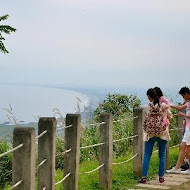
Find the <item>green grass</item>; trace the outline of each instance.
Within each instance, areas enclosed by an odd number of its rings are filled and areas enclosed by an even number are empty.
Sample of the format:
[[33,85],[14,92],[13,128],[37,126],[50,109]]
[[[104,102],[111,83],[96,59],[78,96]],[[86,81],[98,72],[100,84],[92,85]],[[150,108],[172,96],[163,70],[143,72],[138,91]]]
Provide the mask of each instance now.
[[[130,162],[119,165],[113,165],[113,190],[133,188],[138,183],[138,178],[134,178],[133,173],[133,167],[132,165],[133,161],[131,160]],[[80,159],[80,173],[91,170],[95,169],[99,165],[97,160],[99,156],[99,147],[92,147],[94,148],[81,150]],[[114,162],[121,162],[127,160],[132,157],[132,153],[126,154],[126,152],[130,152],[132,149],[132,141],[133,140],[129,139],[121,143],[114,143],[113,149],[114,151]],[[98,189],[98,181],[99,181],[98,177],[99,173],[97,171],[92,173],[83,175],[81,173],[79,176],[79,190],[93,190]],[[95,144],[99,142],[99,129],[96,127],[87,127],[83,129],[81,134],[80,147],[92,144]],[[62,153],[64,152],[64,138],[57,138],[56,145],[56,149],[57,153],[56,158],[56,182],[60,181],[63,177],[63,173],[62,169],[63,167],[64,157]],[[130,121],[126,121],[119,123],[115,123],[114,126],[113,139],[118,139],[130,136],[133,134],[133,129],[132,120],[128,120]],[[153,154],[150,164],[149,173],[149,178],[153,178],[158,171],[158,154],[157,152]],[[178,148],[172,148],[170,152],[170,162],[173,167],[176,162],[178,154]],[[177,131],[172,131],[171,137],[170,146],[177,144],[180,140]],[[1,159],[2,163],[0,168],[2,167],[8,171],[12,170],[11,169],[11,163],[9,168],[7,169],[7,160]],[[2,142],[2,146],[0,146],[1,151],[0,152],[4,152],[10,148],[7,143]],[[63,190],[63,183],[57,185],[56,190]],[[4,172],[0,173],[4,180],[3,185],[9,181],[3,176]],[[175,118],[170,122],[175,123]],[[9,159],[10,164],[12,159]],[[10,189],[10,185],[9,188],[3,188],[6,189]],[[2,179],[0,182],[3,182]]]
[[[113,177],[112,181],[113,185],[112,190],[119,190],[124,189],[135,188],[138,182],[138,178],[133,177],[133,161],[131,160],[130,162],[122,164],[123,165],[113,165]],[[88,174],[80,174],[79,177],[79,190],[97,190],[98,188],[98,178],[99,174],[97,170],[95,172]],[[149,179],[154,179],[158,172],[158,152],[153,153],[150,163],[149,174],[149,176],[148,174]],[[95,161],[86,161],[81,163],[80,166],[79,172],[82,173],[88,171],[90,171],[98,167],[98,161],[94,160]],[[179,148],[171,148],[170,151],[170,165],[173,166],[175,165],[179,152]],[[63,177],[63,171],[59,168],[56,172],[56,176],[55,178],[56,182],[60,181]],[[121,157],[114,159],[114,162],[121,162],[131,158],[132,154],[128,154],[127,156]],[[63,183],[60,184],[56,186],[56,190],[63,190]],[[8,185],[3,189],[6,190],[10,189],[10,185]]]
[[[132,166],[133,161],[131,160],[130,162],[122,164],[123,165],[113,165],[113,179],[112,181],[113,185],[112,189],[115,190],[123,189],[134,188],[138,182],[138,178],[133,177],[133,164]],[[98,171],[88,174],[80,174],[79,177],[79,190],[94,190],[98,189]],[[150,163],[149,174],[149,178],[152,179],[157,175],[158,171],[158,152],[154,152],[152,156]],[[80,170],[79,168],[80,173],[93,170],[93,169],[97,168],[98,164],[98,161],[86,161],[80,164]],[[179,148],[174,148],[170,149],[170,165],[175,165],[179,152]],[[124,161],[128,159],[133,155],[131,154],[126,155],[128,156],[120,157],[114,160],[114,162],[120,162]],[[61,170],[57,170],[56,175],[56,182],[62,179],[63,177],[63,171]],[[57,185],[56,190],[62,190],[63,188],[63,183]]]

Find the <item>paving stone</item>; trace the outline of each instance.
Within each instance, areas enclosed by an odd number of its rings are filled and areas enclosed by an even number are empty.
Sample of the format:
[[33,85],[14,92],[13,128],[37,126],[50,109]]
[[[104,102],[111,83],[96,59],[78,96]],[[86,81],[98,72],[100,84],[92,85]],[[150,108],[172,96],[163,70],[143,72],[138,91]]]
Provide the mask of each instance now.
[[123,188],[119,190],[150,190],[148,189],[144,189],[146,188],[141,189],[137,187],[138,188],[133,189]]
[[[190,175],[174,174],[166,174],[165,176],[165,180],[167,180],[163,183],[160,183],[158,179],[158,178],[155,180],[150,180],[149,182],[148,180],[146,184],[139,184],[135,187],[138,187],[152,189],[169,189],[173,186],[180,186],[182,183],[190,181]],[[145,190],[144,188],[143,190]]]
[[169,189],[171,188],[167,186],[157,185],[146,184],[148,183],[144,184],[138,184],[137,187],[142,187],[154,189]]
[[182,182],[186,182],[190,180],[190,179],[186,178],[184,178],[176,176],[172,177],[173,176],[165,176],[165,181],[171,181]]
[[166,181],[162,183],[161,183],[157,180],[152,180],[148,182],[147,183],[147,184],[164,186],[178,186],[182,184],[182,182],[176,181]]
[[190,175],[176,174],[168,174],[164,176],[174,177],[185,178],[190,179]]
[[[148,189],[143,189],[145,188],[141,189],[137,188],[139,189],[126,189],[129,190],[146,190]],[[120,189],[123,190],[125,189]]]

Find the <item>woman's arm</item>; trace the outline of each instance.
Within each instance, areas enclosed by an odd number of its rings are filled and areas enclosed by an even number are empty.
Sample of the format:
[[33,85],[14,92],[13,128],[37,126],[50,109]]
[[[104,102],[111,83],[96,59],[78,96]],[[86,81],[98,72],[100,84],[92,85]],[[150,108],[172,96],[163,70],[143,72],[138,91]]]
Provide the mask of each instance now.
[[179,112],[178,115],[183,117],[183,116],[189,119],[190,119],[190,115],[184,114],[183,112]]
[[178,106],[171,105],[170,107],[177,110],[181,111],[187,108],[187,106],[186,105]]

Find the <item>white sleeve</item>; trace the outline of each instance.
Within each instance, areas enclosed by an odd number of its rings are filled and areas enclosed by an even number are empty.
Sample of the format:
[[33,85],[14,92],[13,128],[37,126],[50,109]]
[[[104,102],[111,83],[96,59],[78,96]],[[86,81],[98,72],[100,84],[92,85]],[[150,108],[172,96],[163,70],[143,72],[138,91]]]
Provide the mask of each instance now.
[[166,103],[161,103],[160,107],[163,112],[164,116],[167,116],[168,115],[169,107]]
[[149,107],[148,105],[143,105],[142,108],[142,119],[144,122],[145,117],[148,113],[150,108]]

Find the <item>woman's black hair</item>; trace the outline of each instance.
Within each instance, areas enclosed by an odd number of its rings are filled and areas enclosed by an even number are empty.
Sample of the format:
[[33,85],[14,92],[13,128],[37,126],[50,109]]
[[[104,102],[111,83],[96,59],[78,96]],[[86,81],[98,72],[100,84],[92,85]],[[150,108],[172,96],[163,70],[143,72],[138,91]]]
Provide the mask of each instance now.
[[190,94],[190,89],[187,87],[182,87],[179,92],[180,95]]
[[157,94],[155,89],[151,88],[147,90],[147,96],[149,96],[153,99],[153,103],[154,105],[158,104],[159,106],[159,98]]
[[156,91],[157,95],[159,98],[163,96],[163,92],[162,91],[159,87],[155,87],[154,90]]

